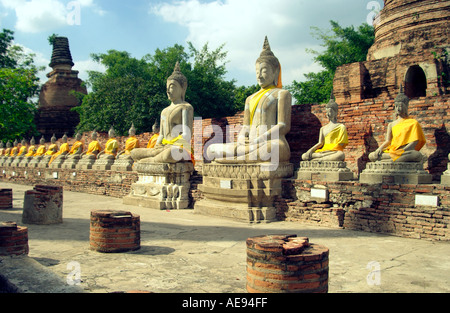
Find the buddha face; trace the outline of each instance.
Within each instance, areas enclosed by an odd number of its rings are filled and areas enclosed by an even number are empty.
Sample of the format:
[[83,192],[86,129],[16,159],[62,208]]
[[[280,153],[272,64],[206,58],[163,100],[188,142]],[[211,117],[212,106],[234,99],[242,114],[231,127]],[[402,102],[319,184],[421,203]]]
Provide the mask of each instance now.
[[326,114],[327,118],[331,121],[336,121],[337,119],[337,111],[334,109],[330,107],[326,107]]
[[273,67],[268,63],[265,62],[261,62],[256,64],[256,73],[257,81],[261,88],[266,88],[270,86],[275,84],[275,80],[277,77],[278,73],[274,71]]
[[171,79],[167,81],[167,94],[168,98],[172,103],[176,103],[182,101],[184,95],[184,91],[182,87],[178,81]]
[[402,117],[406,117],[408,114],[408,105],[402,101],[395,101],[394,106],[394,110],[396,115]]

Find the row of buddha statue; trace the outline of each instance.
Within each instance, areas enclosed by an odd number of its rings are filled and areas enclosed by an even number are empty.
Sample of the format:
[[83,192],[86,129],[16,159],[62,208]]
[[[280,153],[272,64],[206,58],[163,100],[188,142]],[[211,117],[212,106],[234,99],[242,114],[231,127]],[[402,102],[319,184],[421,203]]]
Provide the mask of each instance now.
[[[246,99],[242,128],[235,142],[210,144],[206,151],[206,160],[202,168],[203,183],[198,187],[206,197],[195,205],[197,210],[215,215],[229,214],[235,217],[240,214],[253,221],[274,219],[273,197],[281,194],[281,179],[294,176],[294,166],[290,164],[291,152],[286,136],[291,128],[292,95],[282,87],[282,69],[279,61],[272,51],[266,36],[263,49],[255,64],[257,82],[262,89]],[[171,104],[161,112],[158,134],[151,139],[147,147],[139,147],[132,128],[125,149],[120,152],[113,130],[109,133],[110,139],[102,152],[94,133],[87,151],[83,152],[79,134],[71,150],[65,142],[57,153],[52,140],[49,165],[59,159],[79,159],[79,165],[85,160],[131,160],[136,165],[132,168],[139,173],[139,181],[133,184],[131,194],[124,199],[125,203],[161,208],[185,208],[194,161],[190,143],[193,131],[194,107],[185,100],[188,83],[177,62],[172,75],[167,79],[166,92]],[[424,134],[418,122],[408,116],[409,99],[401,89],[394,103],[396,119],[388,125],[385,142],[375,151],[369,155],[370,163],[376,164],[360,175],[369,183],[381,183],[387,174],[420,176],[418,183],[431,182],[431,176],[423,171],[423,155],[419,152],[426,142]],[[344,151],[349,142],[346,126],[338,121],[338,105],[332,96],[326,107],[327,124],[320,129],[318,142],[303,154],[297,174],[298,178],[310,179],[317,173],[322,174],[321,179],[344,180],[353,179],[353,173],[346,167]],[[40,146],[34,153],[43,158],[46,154]],[[234,203],[232,210],[229,205],[230,201]]]

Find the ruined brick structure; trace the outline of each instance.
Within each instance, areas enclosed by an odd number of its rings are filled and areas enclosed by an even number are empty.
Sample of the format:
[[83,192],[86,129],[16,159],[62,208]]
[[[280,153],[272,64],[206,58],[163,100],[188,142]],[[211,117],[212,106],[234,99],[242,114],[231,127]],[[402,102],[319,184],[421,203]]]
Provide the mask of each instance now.
[[78,71],[71,70],[74,65],[70,51],[68,39],[64,37],[55,37],[53,44],[53,51],[50,66],[54,70],[46,75],[49,79],[41,88],[39,100],[39,104],[35,119],[37,130],[49,140],[54,133],[59,139],[65,133],[72,135],[79,122],[79,117],[78,113],[71,111],[72,108],[79,105],[79,101],[70,91],[74,91],[87,94],[86,88],[82,85],[82,81],[78,77]]

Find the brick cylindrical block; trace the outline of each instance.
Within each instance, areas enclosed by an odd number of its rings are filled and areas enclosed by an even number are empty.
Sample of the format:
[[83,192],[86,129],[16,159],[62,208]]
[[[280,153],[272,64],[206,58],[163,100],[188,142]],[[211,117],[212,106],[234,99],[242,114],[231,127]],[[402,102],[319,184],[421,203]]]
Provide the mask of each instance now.
[[13,207],[13,190],[11,189],[0,189],[0,210],[12,209]]
[[140,216],[126,211],[98,210],[100,211],[91,211],[90,230],[90,248],[95,251],[107,253],[114,253],[138,250],[140,247]]
[[329,249],[321,245],[310,244],[308,238],[291,235],[270,235],[266,236],[255,237],[247,239],[247,291],[250,293],[324,293],[328,292],[328,265]]
[[24,255],[28,254],[29,250],[28,241],[28,228],[26,227],[17,226],[17,224],[13,222],[0,222],[0,255],[5,256],[20,255]]
[[22,222],[25,224],[50,225],[63,223],[63,187],[37,185],[31,190],[25,192],[24,201],[24,206],[22,216]]

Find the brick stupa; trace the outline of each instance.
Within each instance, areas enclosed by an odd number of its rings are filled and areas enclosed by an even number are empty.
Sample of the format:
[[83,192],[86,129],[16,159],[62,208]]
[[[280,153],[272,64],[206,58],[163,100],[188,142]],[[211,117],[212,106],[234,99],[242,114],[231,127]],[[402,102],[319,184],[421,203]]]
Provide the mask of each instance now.
[[54,134],[59,138],[66,133],[69,135],[73,134],[75,129],[79,122],[79,114],[70,110],[79,105],[79,100],[70,91],[75,91],[87,94],[87,89],[82,85],[82,80],[78,78],[78,71],[71,70],[74,65],[69,46],[69,40],[65,37],[55,37],[53,43],[53,51],[50,66],[53,70],[46,76],[50,79],[42,86],[39,99],[39,104],[35,119],[38,131],[48,139]]

